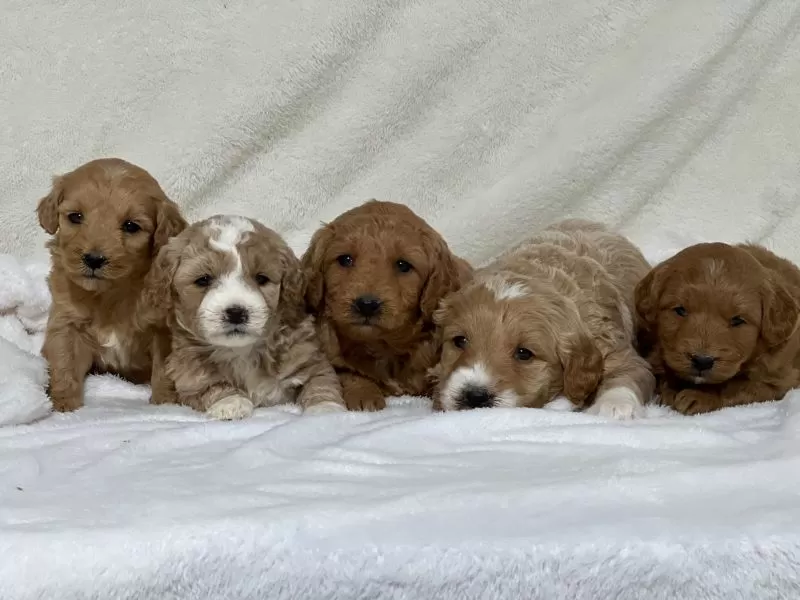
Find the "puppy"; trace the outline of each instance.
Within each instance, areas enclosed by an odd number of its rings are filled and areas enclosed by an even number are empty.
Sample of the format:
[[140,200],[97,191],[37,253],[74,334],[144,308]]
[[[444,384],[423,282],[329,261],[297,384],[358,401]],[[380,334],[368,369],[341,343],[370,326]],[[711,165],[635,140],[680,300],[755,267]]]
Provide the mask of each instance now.
[[49,364],[50,376],[49,392],[56,411],[71,411],[83,406],[84,377],[91,371],[115,373],[135,383],[145,383],[152,380],[154,397],[166,392],[160,366],[170,344],[166,332],[154,325],[143,326],[138,320],[143,282],[155,255],[170,237],[180,232],[186,225],[176,205],[169,200],[157,182],[145,170],[119,159],[110,158],[92,161],[67,174],[55,177],[50,193],[39,201],[37,212],[42,229],[53,236],[48,244],[52,265],[48,281],[53,298],[42,352]]
[[323,348],[340,377],[347,406],[352,410],[377,410],[385,408],[385,396],[402,394],[429,395],[431,386],[426,373],[438,360],[438,351],[432,318],[439,301],[445,294],[458,288],[471,272],[469,265],[452,254],[442,237],[423,220],[403,205],[373,200],[344,213],[315,233],[302,261],[308,281],[306,300],[309,308],[316,316]]
[[598,224],[576,220],[554,225],[503,255],[487,267],[476,271],[473,281],[445,299],[435,316],[444,344],[440,363],[431,372],[436,383],[435,408],[454,410],[490,407],[543,407],[562,393],[578,408],[587,408],[590,413],[621,419],[637,416],[654,391],[654,378],[647,364],[634,350],[633,296],[635,285],[650,269],[643,256],[629,241]]
[[309,412],[345,410],[337,377],[320,349],[312,317],[305,313],[303,279],[299,261],[279,235],[254,220],[233,216],[216,216],[192,225],[163,248],[154,266],[149,282],[151,301],[165,308],[172,333],[172,351],[167,361],[167,374],[174,383],[178,402],[217,419],[237,419],[250,417],[255,407],[295,402]]
[[641,348],[658,376],[661,401],[682,413],[691,415],[737,405],[780,399],[792,388],[800,385],[800,335],[798,329],[800,286],[800,269],[757,244],[732,246],[720,243],[707,243],[690,247],[655,267],[638,285],[636,291],[636,307],[643,326],[641,332]]

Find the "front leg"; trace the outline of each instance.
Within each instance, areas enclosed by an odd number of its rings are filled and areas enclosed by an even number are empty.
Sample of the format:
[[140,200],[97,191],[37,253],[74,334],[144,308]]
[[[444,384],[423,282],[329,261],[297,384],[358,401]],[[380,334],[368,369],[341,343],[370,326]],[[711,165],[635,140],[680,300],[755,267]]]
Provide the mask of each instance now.
[[685,388],[675,394],[674,400],[671,405],[677,411],[685,415],[693,415],[705,413],[717,410],[723,407],[719,391],[712,388]]
[[353,411],[375,411],[382,410],[386,405],[384,394],[375,382],[361,376],[348,372],[339,373],[339,378],[342,386],[344,401],[348,410]]
[[297,402],[303,409],[305,413],[311,414],[316,413],[337,412],[347,410],[342,393],[342,388],[339,378],[328,362],[321,357],[309,374],[309,378],[303,386],[297,398]]
[[49,365],[49,383],[48,392],[52,402],[54,410],[60,412],[68,412],[76,410],[84,405],[84,383],[87,375],[91,369],[93,361],[93,351],[84,338],[76,328],[51,321],[48,325],[45,341],[42,348],[42,354]]
[[221,381],[219,375],[201,360],[197,360],[188,353],[179,350],[170,354],[167,363],[166,375],[174,382],[175,396],[177,403],[184,405],[205,413],[212,418],[222,420],[234,420],[246,418],[252,415],[254,406],[250,398],[242,391],[225,381]]
[[721,407],[730,407],[762,402],[773,401],[782,399],[791,388],[782,386],[780,387],[766,383],[749,380],[734,380],[724,383],[720,393]]

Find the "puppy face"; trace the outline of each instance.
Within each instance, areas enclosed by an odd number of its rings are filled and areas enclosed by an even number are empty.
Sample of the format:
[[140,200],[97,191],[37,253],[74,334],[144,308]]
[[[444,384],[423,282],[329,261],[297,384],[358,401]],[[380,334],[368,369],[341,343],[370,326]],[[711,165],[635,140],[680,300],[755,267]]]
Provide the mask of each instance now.
[[458,292],[447,297],[434,318],[441,328],[443,344],[441,360],[432,373],[437,382],[435,397],[437,405],[444,410],[458,410],[489,407],[542,407],[562,392],[579,405],[584,402],[597,387],[602,371],[602,358],[583,327],[574,305],[547,284],[491,275],[481,276]]
[[54,268],[66,274],[69,279],[84,289],[103,292],[119,281],[142,276],[149,270],[152,259],[169,237],[180,232],[186,226],[177,207],[168,199],[156,181],[143,169],[119,159],[100,159],[86,164],[65,175],[55,178],[51,192],[40,200],[37,211],[41,227],[54,236],[50,244]]
[[636,288],[637,311],[643,323],[654,335],[660,360],[678,377],[695,384],[718,384],[734,377],[763,344],[769,345],[770,332],[775,329],[773,322],[783,319],[792,324],[791,318],[785,315],[794,302],[780,285],[771,281],[765,269],[745,250],[723,244],[701,244],[687,249],[654,268]]
[[439,235],[405,206],[386,202],[372,201],[347,212],[316,233],[302,261],[309,279],[307,302],[314,311],[332,320],[338,330],[349,338],[364,340],[379,339],[387,333],[409,329],[421,321],[430,321],[439,299],[459,284],[459,264]]
[[192,226],[174,239],[162,250],[155,265],[153,278],[165,304],[171,306],[177,326],[197,341],[215,346],[235,348],[250,346],[262,339],[269,328],[300,319],[303,312],[302,277],[299,262],[280,236],[254,220],[233,216],[215,216]]

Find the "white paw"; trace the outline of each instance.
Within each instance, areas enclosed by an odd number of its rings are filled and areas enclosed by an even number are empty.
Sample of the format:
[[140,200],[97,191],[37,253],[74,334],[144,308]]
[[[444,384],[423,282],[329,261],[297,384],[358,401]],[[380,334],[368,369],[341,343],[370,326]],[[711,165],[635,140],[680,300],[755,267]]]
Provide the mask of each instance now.
[[346,408],[343,404],[332,401],[325,401],[311,405],[305,409],[304,414],[325,414],[339,412],[346,412]]
[[233,394],[219,400],[206,410],[206,414],[213,419],[222,420],[234,420],[243,419],[251,416],[255,407],[249,398],[239,394]]
[[618,387],[605,391],[597,397],[593,405],[586,410],[587,413],[610,419],[627,420],[643,416],[643,407],[634,391],[625,387]]

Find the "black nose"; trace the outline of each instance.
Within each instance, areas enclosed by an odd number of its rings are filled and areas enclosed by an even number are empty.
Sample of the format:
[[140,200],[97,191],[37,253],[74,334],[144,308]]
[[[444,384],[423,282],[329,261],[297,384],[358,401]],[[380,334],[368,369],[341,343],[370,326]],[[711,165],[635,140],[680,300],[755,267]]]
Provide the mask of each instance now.
[[697,354],[691,354],[690,359],[691,363],[694,369],[698,371],[705,371],[709,370],[714,367],[715,359],[713,356]]
[[493,406],[494,402],[494,397],[489,390],[483,387],[467,387],[462,393],[459,402],[460,407],[469,409],[478,408],[485,408]]
[[377,314],[382,309],[382,302],[377,298],[370,295],[365,295],[357,298],[353,303],[354,311],[365,317],[371,317]]
[[225,311],[225,318],[227,322],[233,325],[240,325],[246,323],[249,317],[248,311],[243,306],[230,306]]
[[103,266],[107,264],[108,260],[106,257],[100,254],[92,253],[85,253],[82,257],[82,261],[88,268],[94,270],[102,268]]

